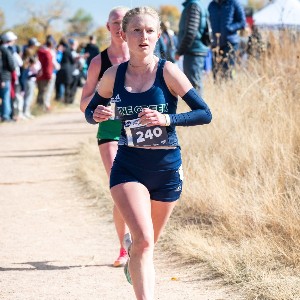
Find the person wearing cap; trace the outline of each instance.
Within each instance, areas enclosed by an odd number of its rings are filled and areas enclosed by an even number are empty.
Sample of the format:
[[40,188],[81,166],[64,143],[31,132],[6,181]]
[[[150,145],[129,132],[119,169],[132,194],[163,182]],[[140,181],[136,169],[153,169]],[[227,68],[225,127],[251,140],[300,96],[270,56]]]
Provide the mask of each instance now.
[[0,98],[2,99],[1,110],[1,118],[2,122],[7,122],[12,121],[12,105],[11,98],[10,94],[11,88],[12,75],[16,68],[14,61],[13,54],[9,51],[8,47],[12,45],[17,38],[17,37],[12,31],[8,31],[1,36],[2,44],[0,47],[0,53],[2,60],[1,80],[0,85]]
[[22,96],[20,81],[21,69],[23,65],[23,61],[21,56],[20,53],[21,52],[20,48],[16,43],[17,37],[13,32],[9,32],[8,37],[9,35],[8,49],[11,53],[12,54],[15,66],[15,70],[11,74],[10,94],[11,102],[10,100],[12,112],[11,114],[11,118],[15,120],[16,115],[16,111],[23,102],[23,94]]

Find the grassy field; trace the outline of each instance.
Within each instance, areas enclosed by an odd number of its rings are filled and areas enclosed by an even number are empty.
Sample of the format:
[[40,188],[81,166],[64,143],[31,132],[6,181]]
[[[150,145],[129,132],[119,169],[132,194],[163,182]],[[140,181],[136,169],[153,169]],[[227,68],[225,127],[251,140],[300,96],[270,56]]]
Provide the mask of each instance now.
[[[215,85],[209,75],[204,81],[204,98],[212,109],[213,119],[210,125],[186,128],[178,127],[178,133],[182,147],[183,163],[185,177],[183,195],[172,216],[163,239],[163,244],[177,253],[184,262],[193,264],[194,270],[199,265],[199,273],[204,264],[210,267],[211,275],[224,278],[224,282],[238,287],[245,299],[292,300],[300,299],[300,129],[300,45],[292,42],[289,38],[283,37],[279,42],[274,38],[268,53],[258,61],[249,61],[246,69],[238,69],[234,80]],[[92,196],[97,196],[102,206],[111,206],[107,179],[101,163],[95,139],[82,147],[81,152],[84,164],[79,166],[79,176],[89,187]],[[180,110],[186,110],[185,104],[180,104]]]

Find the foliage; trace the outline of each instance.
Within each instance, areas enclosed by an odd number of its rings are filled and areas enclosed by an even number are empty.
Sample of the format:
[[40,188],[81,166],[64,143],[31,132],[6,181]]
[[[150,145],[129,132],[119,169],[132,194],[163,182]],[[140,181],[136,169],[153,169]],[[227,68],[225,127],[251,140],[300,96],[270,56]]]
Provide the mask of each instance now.
[[83,9],[78,9],[72,18],[68,19],[69,27],[69,31],[70,35],[78,35],[80,36],[87,35],[93,24],[93,17]]
[[179,30],[178,29],[178,25],[181,13],[177,7],[178,6],[168,5],[161,5],[159,11],[161,18],[162,21],[169,21],[172,29],[175,31]]

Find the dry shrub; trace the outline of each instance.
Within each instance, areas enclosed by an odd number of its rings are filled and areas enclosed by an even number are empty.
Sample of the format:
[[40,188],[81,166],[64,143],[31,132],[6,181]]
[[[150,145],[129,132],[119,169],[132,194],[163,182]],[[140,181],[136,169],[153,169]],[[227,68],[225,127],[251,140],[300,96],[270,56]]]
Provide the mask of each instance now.
[[208,263],[216,272],[229,282],[243,284],[249,299],[300,299],[299,287],[300,279],[300,167],[299,163],[300,151],[300,83],[299,61],[300,45],[292,42],[285,34],[280,40],[274,38],[266,53],[259,61],[249,59],[247,69],[238,71],[235,80],[215,85],[209,77],[205,82],[205,98],[212,110],[213,118],[212,124],[189,129],[178,128],[183,151],[185,179],[183,196],[173,218],[175,231],[168,230],[178,253],[188,260]]

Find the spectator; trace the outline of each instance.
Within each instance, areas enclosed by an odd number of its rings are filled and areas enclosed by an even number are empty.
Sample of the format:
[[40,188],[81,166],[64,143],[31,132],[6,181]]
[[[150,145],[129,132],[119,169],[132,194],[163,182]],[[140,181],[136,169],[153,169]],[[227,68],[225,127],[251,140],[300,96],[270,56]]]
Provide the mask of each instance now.
[[[47,107],[49,106],[50,108],[51,100],[52,100],[55,88],[56,77],[57,73],[60,68],[60,63],[58,63],[57,58],[56,46],[57,44],[55,40],[52,35],[48,35],[47,38],[47,39],[51,41],[52,45],[52,46],[50,49],[52,55],[52,59],[53,71],[52,73],[50,82],[48,87],[46,91],[45,98],[46,104],[47,102]],[[48,107],[47,109],[46,107],[46,111],[49,111]]]
[[78,41],[74,39],[69,39],[70,50],[74,61],[74,65],[72,74],[72,78],[70,94],[70,103],[72,103],[74,102],[77,89],[78,85],[79,85],[80,75],[81,64],[80,61],[80,55],[77,51],[78,45]]
[[15,66],[14,59],[12,54],[8,48],[17,38],[17,37],[13,32],[9,31],[4,33],[1,38],[3,43],[0,47],[1,58],[2,62],[1,78],[0,89],[0,98],[2,99],[1,110],[1,118],[2,122],[6,122],[13,121],[12,116],[12,108],[11,97],[10,93],[11,87],[12,75],[16,68]]
[[23,61],[20,54],[21,51],[19,46],[14,44],[16,40],[12,41],[11,40],[11,44],[8,47],[13,56],[15,66],[15,70],[12,74],[11,81],[11,85],[10,92],[12,109],[11,118],[16,119],[16,110],[18,110],[19,106],[22,105],[24,100],[23,95],[21,89],[20,81],[21,69],[23,65]]
[[183,4],[184,8],[182,12],[179,25],[178,42],[177,50],[175,58],[179,60],[180,56],[183,55],[183,71],[199,94],[202,94],[203,87],[202,80],[205,61],[209,48],[202,42],[202,36],[205,30],[208,13],[201,0],[186,0]]
[[99,49],[97,45],[96,44],[96,40],[94,36],[92,34],[89,38],[89,43],[86,45],[85,50],[85,55],[87,66],[88,67],[92,59],[99,54]]
[[57,73],[57,80],[59,83],[64,85],[64,102],[68,104],[73,103],[71,88],[73,77],[72,73],[73,75],[75,61],[73,57],[69,46],[66,40],[65,39],[61,39],[59,43],[62,47],[62,53],[63,51],[60,70]]
[[232,78],[236,57],[236,52],[238,49],[240,40],[237,31],[246,27],[246,19],[244,10],[238,0],[212,0],[208,7],[213,36],[213,42],[212,46],[214,55],[213,64],[213,71],[215,80],[220,72],[221,78]]
[[162,40],[166,47],[166,51],[165,56],[164,58],[174,63],[175,61],[175,54],[177,46],[177,37],[174,32],[174,31],[170,29],[170,23],[167,21],[161,23],[161,27],[162,31],[160,38]]
[[37,76],[37,85],[38,89],[37,104],[43,107],[47,113],[51,108],[51,103],[48,95],[49,95],[50,86],[54,68],[53,61],[53,54],[52,50],[54,43],[52,39],[48,38],[47,37],[46,44],[40,47],[37,52],[38,58],[41,64],[41,68]]
[[[56,76],[55,87],[55,100],[60,101],[62,101],[64,97],[64,87],[63,83],[58,80]],[[58,43],[56,50],[56,60],[59,65],[60,65],[62,60],[63,54],[63,49],[64,49],[63,45],[59,44]],[[59,71],[56,71],[56,75],[57,73]]]
[[32,119],[33,117],[31,113],[31,107],[34,97],[34,93],[36,86],[36,79],[38,72],[40,68],[40,64],[37,58],[37,53],[36,55],[37,47],[41,45],[35,37],[28,39],[28,43],[25,47],[23,53],[23,61],[22,82],[24,93],[24,101],[23,105],[19,109],[19,118],[24,119]]
[[162,38],[163,37],[160,37],[157,42],[155,46],[154,53],[154,55],[160,58],[165,59],[167,50],[166,46]]

